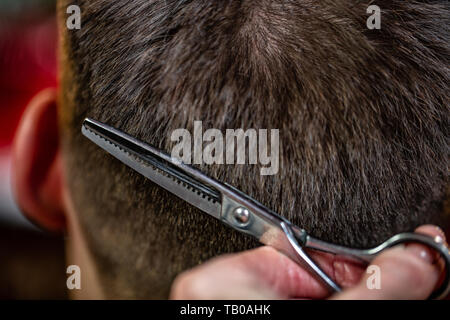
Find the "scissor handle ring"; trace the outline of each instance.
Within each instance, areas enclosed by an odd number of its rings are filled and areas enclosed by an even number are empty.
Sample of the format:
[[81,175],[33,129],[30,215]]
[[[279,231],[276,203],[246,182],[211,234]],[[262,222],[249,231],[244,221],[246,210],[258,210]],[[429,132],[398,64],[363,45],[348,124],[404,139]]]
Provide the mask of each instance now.
[[[450,293],[450,253],[449,248],[445,245],[443,241],[437,241],[437,239],[423,234],[415,233],[402,233],[394,236],[382,243],[376,247],[367,249],[355,249],[328,243],[311,237],[307,235],[303,235],[303,246],[313,250],[317,250],[342,256],[359,263],[370,264],[373,259],[383,251],[398,244],[411,242],[420,243],[438,252],[445,262],[445,269],[446,275],[442,285],[430,295],[429,299],[443,299]],[[324,277],[322,272],[316,272],[312,261],[308,261],[309,269],[323,280],[326,285],[335,291],[335,285],[328,276]],[[291,227],[282,226],[285,233],[292,246],[296,244],[300,247],[293,236]],[[297,254],[301,254],[300,250],[296,248]]]

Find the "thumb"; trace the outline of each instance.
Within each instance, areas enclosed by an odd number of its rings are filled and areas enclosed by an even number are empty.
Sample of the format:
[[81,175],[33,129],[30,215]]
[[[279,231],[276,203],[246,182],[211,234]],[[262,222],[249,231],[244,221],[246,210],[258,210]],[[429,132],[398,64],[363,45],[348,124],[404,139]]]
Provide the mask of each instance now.
[[[438,267],[436,254],[426,246],[417,244],[408,244],[406,245],[400,245],[385,251],[375,258],[362,280],[358,285],[334,296],[333,299],[406,299],[410,300],[417,299],[425,299],[429,297],[435,288],[439,279],[440,273],[440,268]],[[430,226],[422,226],[415,231],[435,237],[438,236],[445,239],[442,231],[436,227]],[[373,283],[374,277],[379,277],[379,285],[374,288]]]

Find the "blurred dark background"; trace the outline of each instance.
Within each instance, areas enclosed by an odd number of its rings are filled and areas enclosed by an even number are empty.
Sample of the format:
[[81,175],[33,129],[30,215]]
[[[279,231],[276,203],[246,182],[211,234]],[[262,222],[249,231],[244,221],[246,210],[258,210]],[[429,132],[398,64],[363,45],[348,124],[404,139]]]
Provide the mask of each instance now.
[[11,190],[11,147],[16,128],[24,109],[32,97],[42,89],[57,86],[57,36],[54,0],[0,0],[0,166],[0,299],[66,299],[66,286],[63,237],[48,234],[29,223],[23,216],[15,203]]

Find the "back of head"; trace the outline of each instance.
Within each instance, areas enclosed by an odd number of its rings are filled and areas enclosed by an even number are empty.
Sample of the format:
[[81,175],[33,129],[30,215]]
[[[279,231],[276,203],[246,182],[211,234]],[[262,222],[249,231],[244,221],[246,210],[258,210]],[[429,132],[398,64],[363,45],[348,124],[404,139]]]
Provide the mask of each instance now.
[[191,131],[196,120],[203,121],[204,129],[280,129],[280,169],[277,175],[260,176],[260,165],[202,165],[198,167],[213,177],[235,186],[316,236],[332,242],[359,247],[373,245],[398,232],[409,231],[424,223],[442,224],[449,220],[444,209],[448,178],[449,78],[449,5],[447,1],[377,1],[382,10],[382,26],[379,31],[366,28],[366,10],[371,1],[326,0],[322,1],[226,1],[68,0],[60,2],[60,14],[70,4],[79,4],[82,14],[82,30],[63,31],[62,120],[64,156],[71,193],[86,238],[110,297],[165,297],[176,274],[215,255],[257,246],[256,242],[225,227],[133,172],[82,137],[80,131],[83,118],[88,117],[105,122],[169,153],[173,145],[170,139],[172,131],[182,127]]

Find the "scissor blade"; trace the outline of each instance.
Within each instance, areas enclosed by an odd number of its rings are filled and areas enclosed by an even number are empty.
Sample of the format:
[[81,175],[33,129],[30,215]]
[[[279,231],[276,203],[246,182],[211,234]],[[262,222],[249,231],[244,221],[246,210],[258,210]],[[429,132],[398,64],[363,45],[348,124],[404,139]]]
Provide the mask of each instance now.
[[215,218],[220,219],[221,213],[221,198],[219,192],[197,180],[186,172],[177,160],[173,159],[160,151],[118,130],[97,121],[90,119],[86,119],[83,124],[82,129],[82,134],[100,147],[125,164],[152,181],[183,200],[207,213]]

